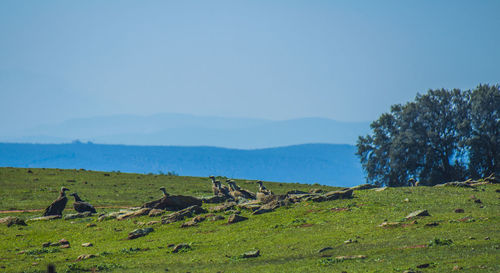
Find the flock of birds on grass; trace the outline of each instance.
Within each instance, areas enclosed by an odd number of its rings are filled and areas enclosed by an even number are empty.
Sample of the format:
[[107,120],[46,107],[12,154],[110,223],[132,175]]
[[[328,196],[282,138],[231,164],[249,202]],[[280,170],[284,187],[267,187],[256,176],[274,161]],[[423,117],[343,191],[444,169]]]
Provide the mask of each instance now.
[[[258,191],[255,193],[241,188],[233,181],[229,179],[226,180],[228,186],[224,185],[213,176],[209,176],[212,182],[212,189],[214,196],[206,199],[200,199],[191,196],[173,195],[169,195],[164,187],[159,188],[163,193],[162,198],[142,204],[142,207],[149,208],[162,209],[179,210],[191,205],[201,205],[202,201],[208,203],[217,203],[229,200],[262,200],[269,196],[273,196],[273,193],[265,187],[261,181],[256,182],[259,186]],[[68,199],[65,192],[70,190],[66,187],[62,187],[59,194],[59,197],[48,206],[45,210],[43,216],[62,216],[62,213],[66,206]],[[81,213],[88,212],[93,213],[97,213],[96,209],[89,203],[82,200],[77,193],[72,193],[69,195],[74,197],[74,201],[73,206],[76,212]]]

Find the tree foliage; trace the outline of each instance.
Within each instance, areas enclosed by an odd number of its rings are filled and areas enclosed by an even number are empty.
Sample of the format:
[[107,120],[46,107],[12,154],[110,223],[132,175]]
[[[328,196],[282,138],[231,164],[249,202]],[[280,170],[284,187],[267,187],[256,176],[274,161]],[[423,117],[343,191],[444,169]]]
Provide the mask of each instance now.
[[462,91],[458,89],[448,90],[430,90],[424,95],[418,94],[414,101],[402,105],[398,104],[391,106],[390,112],[382,114],[378,119],[371,124],[372,133],[368,135],[359,137],[357,144],[357,153],[366,172],[368,182],[379,185],[398,186],[407,185],[408,178],[414,178],[427,185],[432,185],[443,182],[483,176],[500,171],[500,134],[500,93],[499,86],[480,85],[472,91]]

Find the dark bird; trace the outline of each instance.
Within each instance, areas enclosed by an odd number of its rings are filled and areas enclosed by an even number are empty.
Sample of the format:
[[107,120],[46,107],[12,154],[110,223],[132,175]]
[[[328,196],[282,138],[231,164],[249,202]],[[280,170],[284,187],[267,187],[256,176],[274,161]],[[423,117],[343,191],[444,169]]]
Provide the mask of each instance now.
[[73,193],[69,195],[72,196],[73,196],[75,200],[73,204],[74,210],[80,213],[85,212],[97,213],[95,209],[90,203],[86,202],[85,202],[79,197],[77,193]]
[[242,189],[236,185],[234,181],[228,179],[226,181],[230,187],[230,193],[232,197],[236,199],[239,197],[239,198],[252,199],[256,199],[256,195],[253,193],[249,191]]
[[65,194],[65,191],[69,191],[69,189],[62,187],[60,191],[59,197],[49,206],[45,209],[43,216],[48,216],[57,215],[62,216],[62,212],[64,209],[68,200]]

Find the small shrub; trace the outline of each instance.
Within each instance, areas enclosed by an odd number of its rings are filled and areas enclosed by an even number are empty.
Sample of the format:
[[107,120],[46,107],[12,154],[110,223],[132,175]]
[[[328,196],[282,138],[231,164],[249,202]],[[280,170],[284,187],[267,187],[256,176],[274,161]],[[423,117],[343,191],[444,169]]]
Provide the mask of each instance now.
[[445,245],[449,245],[453,244],[453,241],[450,239],[445,239],[435,238],[429,242],[428,246],[432,246]]

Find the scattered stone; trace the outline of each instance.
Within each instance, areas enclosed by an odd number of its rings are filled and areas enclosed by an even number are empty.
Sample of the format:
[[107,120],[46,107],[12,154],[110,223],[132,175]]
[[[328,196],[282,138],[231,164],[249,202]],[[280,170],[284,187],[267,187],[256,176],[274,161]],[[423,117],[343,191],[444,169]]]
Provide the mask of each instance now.
[[261,205],[262,204],[251,202],[245,202],[247,203],[239,204],[238,207],[242,209],[246,209],[252,211],[252,212],[257,210],[260,209]]
[[415,220],[414,220],[408,223],[404,223],[400,226],[405,227],[406,227],[417,224],[419,223]]
[[240,214],[241,212],[241,211],[234,209],[226,211],[223,213],[227,215],[236,214]]
[[352,256],[337,256],[336,259],[339,260],[345,260],[360,259],[364,259],[367,257],[363,255],[354,255]]
[[409,214],[409,215],[405,217],[407,220],[417,217],[430,216],[430,215],[427,210],[420,210],[413,212]]
[[387,188],[388,187],[381,187],[383,188],[378,188],[374,189],[374,191],[379,192],[385,191]]
[[162,222],[160,221],[150,221],[146,223],[146,225],[150,225],[159,224]]
[[135,211],[133,211],[123,214],[119,215],[115,218],[118,220],[123,220],[129,218],[141,216],[147,215],[151,210],[150,208],[142,208]]
[[272,212],[273,210],[268,208],[266,209],[259,208],[259,209],[253,212],[252,214],[255,215],[263,214],[265,213]]
[[435,185],[434,187],[442,187],[446,186],[461,187],[471,188],[475,188],[476,187],[470,184],[470,183],[466,181],[467,182],[449,182],[442,184]]
[[92,247],[93,245],[93,244],[89,242],[90,243],[84,243],[83,242],[82,247]]
[[97,257],[97,255],[93,254],[83,254],[79,256],[78,256],[76,260],[77,261],[85,260],[88,259]]
[[151,209],[148,214],[150,217],[154,217],[163,215],[165,212],[164,210],[158,209]]
[[320,253],[324,252],[328,250],[332,250],[334,248],[329,246],[327,247],[325,247],[319,250],[318,249],[318,253]]
[[66,245],[60,245],[60,248],[70,248],[70,245],[68,244],[64,244]]
[[[283,195],[270,195],[269,198],[263,201],[264,203],[260,208],[261,212],[277,209],[277,208],[290,205],[290,204],[301,200],[302,199],[293,199],[297,197]],[[308,194],[306,194],[310,196],[312,195]]]
[[128,238],[129,239],[134,239],[145,236],[151,232],[155,231],[154,230],[153,228],[149,227],[146,228],[133,230],[133,231],[129,233]]
[[[353,190],[351,189],[347,189],[349,190],[341,191],[335,191],[329,192],[324,194],[324,196],[327,201],[341,199],[347,199],[352,198]],[[314,199],[313,201],[315,201]]]
[[27,225],[24,220],[18,217],[10,216],[4,218],[0,218],[0,223],[5,224],[9,227],[15,225],[27,226]]
[[194,206],[189,207],[167,215],[162,217],[162,224],[167,224],[172,223],[183,220],[188,217],[191,217],[196,214],[206,213],[207,211],[199,206],[198,205],[194,205]]
[[474,202],[477,203],[481,204],[483,202],[479,199],[475,199]]
[[85,211],[87,212],[73,214],[69,214],[65,215],[64,220],[70,220],[72,219],[83,218],[91,216],[93,214],[89,211]]
[[484,240],[490,240],[490,237],[485,237]]
[[406,198],[402,201],[406,202],[410,202],[409,198]]
[[401,224],[400,222],[384,222],[380,224],[379,227],[386,228],[398,227],[402,225]]
[[123,214],[130,212],[129,210],[123,211],[125,210],[122,210],[118,212],[114,212],[107,214],[103,214],[99,215],[98,220],[98,221],[102,221],[106,220],[115,219],[120,215]]
[[200,215],[195,217],[189,221],[182,224],[181,227],[181,228],[188,227],[197,226],[197,224],[205,220],[206,218],[204,216]]
[[344,240],[344,244],[358,243],[356,242],[358,242],[357,239],[352,240],[354,239],[349,239],[345,241]]
[[224,220],[225,218],[224,216],[220,215],[217,215],[213,216],[213,217],[209,219],[209,221],[213,221]]
[[231,224],[239,222],[246,220],[249,220],[247,219],[249,218],[245,217],[235,214],[231,214],[233,215],[229,216],[228,220],[228,224]]
[[37,217],[33,218],[27,220],[29,221],[45,221],[50,220],[57,219],[61,218],[61,215],[52,215],[48,216]]
[[455,271],[462,270],[463,268],[461,266],[455,265],[452,270]]
[[229,210],[234,208],[237,204],[234,202],[226,202],[226,203],[221,205],[210,208],[209,207],[209,211],[214,212],[221,212]]
[[464,209],[458,208],[453,211],[456,213],[464,213]]
[[87,228],[94,227],[98,226],[94,223],[90,223],[86,225]]
[[69,241],[63,238],[64,239],[59,240],[59,245],[68,245],[71,243]]
[[182,243],[181,244],[175,245],[172,251],[172,253],[178,253],[180,251],[184,251],[192,249],[190,248],[192,247],[188,244]]
[[315,188],[316,189],[313,189],[309,190],[309,193],[314,194],[319,194],[324,193],[324,190]]
[[253,250],[255,251],[250,251],[246,252],[241,255],[242,258],[254,258],[260,256],[260,250]]
[[422,264],[415,266],[420,269],[425,268],[427,268],[431,265],[428,263],[424,263],[426,264]]
[[350,189],[355,190],[363,190],[376,188],[378,187],[372,184],[363,184],[361,185],[355,186],[350,188]]

